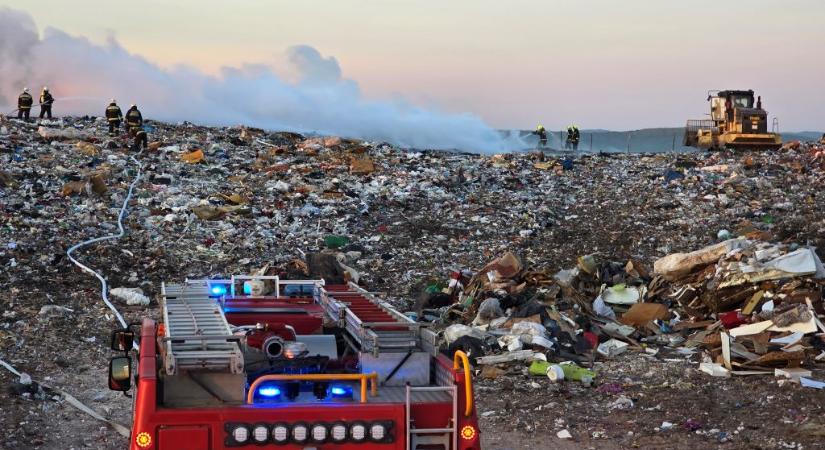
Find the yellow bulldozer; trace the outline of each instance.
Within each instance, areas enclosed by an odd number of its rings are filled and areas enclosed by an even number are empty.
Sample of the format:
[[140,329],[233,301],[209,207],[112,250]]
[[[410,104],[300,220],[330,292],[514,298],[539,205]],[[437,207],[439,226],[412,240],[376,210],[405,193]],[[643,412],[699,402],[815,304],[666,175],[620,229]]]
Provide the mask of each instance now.
[[711,106],[710,119],[696,120],[688,120],[685,131],[684,145],[705,149],[778,149],[782,146],[781,136],[778,132],[778,120],[774,117],[770,133],[768,129],[767,112],[762,108],[760,96],[754,103],[754,90],[748,90],[714,90],[708,92],[708,100]]

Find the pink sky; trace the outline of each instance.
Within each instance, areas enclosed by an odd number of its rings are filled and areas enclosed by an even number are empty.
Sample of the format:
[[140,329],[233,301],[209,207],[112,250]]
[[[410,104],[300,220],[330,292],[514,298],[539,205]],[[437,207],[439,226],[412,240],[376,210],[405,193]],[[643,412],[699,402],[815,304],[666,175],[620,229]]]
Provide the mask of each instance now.
[[41,28],[52,26],[99,43],[112,33],[125,48],[165,67],[183,63],[213,73],[226,64],[263,63],[279,69],[283,49],[304,43],[338,59],[345,77],[355,80],[369,97],[380,98],[400,96],[422,105],[433,105],[446,111],[475,113],[494,127],[530,128],[539,123],[555,129],[574,121],[584,128],[629,129],[660,126],[681,126],[687,118],[700,118],[707,110],[707,89],[754,89],[761,95],[771,117],[778,116],[783,130],[825,129],[825,60],[822,56],[825,39],[825,3],[820,0],[774,1],[763,0],[670,2],[658,0],[585,0],[576,2],[459,0],[389,0],[289,1],[147,0],[136,6],[81,0],[43,0],[23,3],[0,0],[0,4],[29,12]]

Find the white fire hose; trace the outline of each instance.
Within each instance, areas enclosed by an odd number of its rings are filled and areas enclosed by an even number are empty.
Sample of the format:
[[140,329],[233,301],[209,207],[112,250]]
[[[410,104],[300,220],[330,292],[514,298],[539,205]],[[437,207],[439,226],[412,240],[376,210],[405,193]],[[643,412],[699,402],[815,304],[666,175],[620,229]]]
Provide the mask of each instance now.
[[[133,156],[129,158],[137,165],[137,172],[135,178],[129,186],[127,194],[119,213],[117,221],[118,233],[99,237],[87,240],[79,243],[68,249],[67,254],[68,258],[85,272],[94,276],[101,282],[101,296],[103,301],[106,305],[114,314],[124,329],[129,326],[120,313],[110,301],[108,297],[108,284],[105,278],[99,273],[75,259],[72,255],[74,251],[86,246],[103,241],[120,239],[126,234],[122,222],[133,194],[133,190],[140,180],[142,175],[143,164]],[[140,156],[142,150],[136,155]]]

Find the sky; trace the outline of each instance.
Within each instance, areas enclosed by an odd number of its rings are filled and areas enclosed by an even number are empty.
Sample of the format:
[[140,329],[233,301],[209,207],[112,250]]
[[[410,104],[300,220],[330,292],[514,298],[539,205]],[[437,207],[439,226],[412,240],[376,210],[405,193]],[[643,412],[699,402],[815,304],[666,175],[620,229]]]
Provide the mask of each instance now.
[[[532,128],[539,123],[554,130],[575,122],[582,128],[621,130],[684,125],[686,118],[701,118],[708,112],[707,91],[711,89],[755,89],[772,117],[778,117],[783,130],[820,130],[825,128],[825,57],[825,3],[821,0],[696,0],[689,2],[650,0],[590,0],[568,1],[526,0],[495,1],[481,0],[291,0],[143,0],[139,2],[40,0],[32,2],[0,0],[0,5],[29,13],[41,31],[47,26],[102,44],[113,36],[124,49],[166,69],[185,65],[210,74],[219,74],[223,66],[267,65],[286,79],[295,76],[284,63],[285,49],[304,44],[337,61],[344,78],[356,82],[364,96],[371,99],[403,99],[421,107],[477,116],[494,128]],[[56,77],[61,68],[49,67]]]

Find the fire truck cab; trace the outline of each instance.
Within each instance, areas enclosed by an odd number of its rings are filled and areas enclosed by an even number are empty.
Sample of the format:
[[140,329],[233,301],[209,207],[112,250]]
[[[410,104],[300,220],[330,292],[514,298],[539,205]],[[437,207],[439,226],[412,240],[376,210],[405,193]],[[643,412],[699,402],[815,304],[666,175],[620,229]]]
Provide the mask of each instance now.
[[[180,284],[162,284],[161,319],[145,318],[141,324],[112,333],[112,348],[125,354],[109,361],[109,388],[126,392],[135,384],[130,450],[206,450],[272,448],[295,449],[423,449],[468,450],[481,448],[469,364],[465,354],[458,352],[451,358],[439,352],[436,333],[410,319],[356,284],[328,285],[322,280],[286,280],[264,276],[240,276],[225,280],[188,280]],[[131,365],[134,351],[138,365],[133,371]]]

